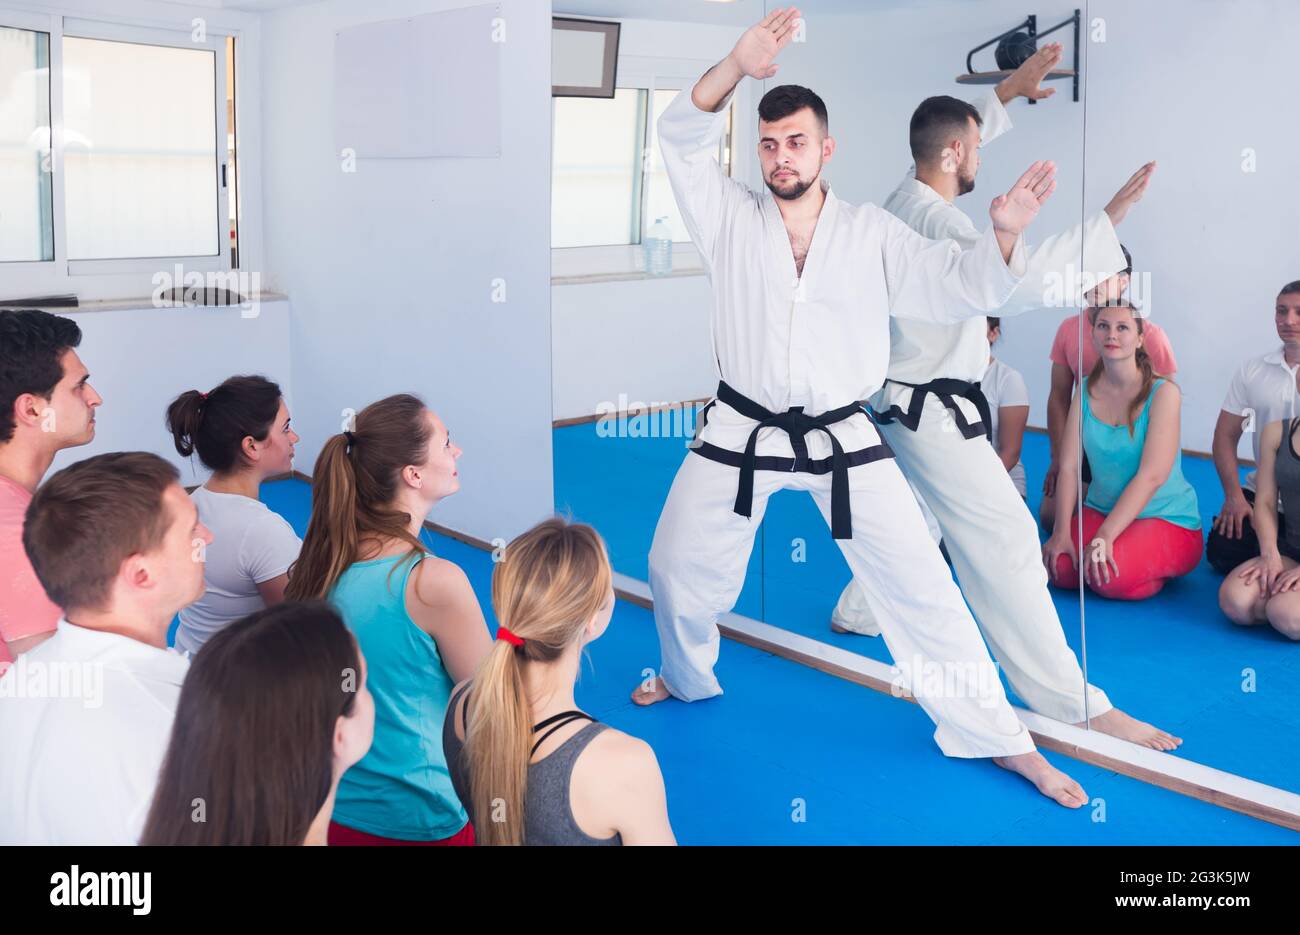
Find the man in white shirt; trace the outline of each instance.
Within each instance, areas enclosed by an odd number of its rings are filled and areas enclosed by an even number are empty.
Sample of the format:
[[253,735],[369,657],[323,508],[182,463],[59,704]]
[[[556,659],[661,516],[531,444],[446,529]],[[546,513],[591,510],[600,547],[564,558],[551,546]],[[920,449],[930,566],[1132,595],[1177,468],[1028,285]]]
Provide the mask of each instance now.
[[[891,319],[891,354],[885,386],[870,400],[882,435],[896,453],[900,467],[934,513],[964,595],[1012,688],[1032,710],[1071,724],[1090,723],[1096,729],[1160,750],[1175,749],[1179,739],[1114,709],[1104,693],[1090,685],[1085,705],[1083,673],[1066,640],[1050,594],[1035,522],[995,450],[987,443],[993,419],[979,384],[989,364],[990,350],[986,322],[976,319],[956,324],[927,322],[897,317]],[[978,148],[1011,128],[1004,104],[1018,96],[1040,99],[1039,81],[1061,56],[1059,43],[1044,47],[976,107],[948,96],[929,98],[918,107],[911,120],[910,139],[915,166],[886,201],[885,208],[926,238],[950,238],[973,249],[981,234],[953,201],[973,189],[980,162]],[[1105,279],[1127,265],[1114,228],[1144,192],[1155,166],[1144,165],[1100,212],[1029,250],[1027,276],[1000,313],[1002,317],[1044,307],[1054,283]],[[832,616],[838,629],[870,633],[882,624],[859,594],[864,582],[855,574]],[[1082,288],[1077,296],[1060,296],[1060,301],[1082,304]]]
[[[1282,347],[1243,363],[1232,380],[1215,427],[1212,449],[1214,462],[1225,496],[1224,506],[1215,518],[1206,545],[1206,560],[1223,575],[1259,554],[1259,545],[1251,520],[1255,494],[1255,470],[1250,471],[1243,482],[1239,477],[1238,445],[1244,431],[1250,431],[1255,463],[1259,463],[1261,429],[1270,422],[1296,416],[1297,371],[1300,366],[1300,279],[1284,285],[1275,303],[1275,325]],[[1278,533],[1282,537],[1286,522],[1279,500]]]
[[[986,649],[905,482],[860,404],[883,380],[888,359],[888,322],[891,311],[949,323],[983,315],[1009,299],[1024,269],[1020,234],[1054,187],[1054,165],[1038,162],[989,209],[993,224],[969,251],[952,242],[928,241],[874,205],[856,207],[837,200],[820,176],[822,163],[834,152],[821,99],[804,87],[784,86],[770,90],[760,104],[760,160],[768,191],[756,192],[723,174],[713,156],[726,119],[725,106],[742,77],[769,78],[777,72],[772,59],[790,39],[799,11],[777,10],[744,34],[730,54],[672,102],[657,123],[667,172],[685,224],[709,271],[714,298],[710,327],[721,381],[661,512],[649,558],[649,577],[662,653],[662,672],[632,695],[645,705],[673,697],[693,702],[722,692],[713,670],[719,651],[718,617],[734,605],[767,499],[777,489],[809,490],[831,526],[832,534],[884,620],[883,632],[905,686],[937,725],[935,740],[949,756],[988,758],[1027,777],[1046,795],[1071,808],[1087,802],[1081,787],[1044,760],[1008,703]],[[956,679],[935,690],[939,674]]]
[[22,656],[0,678],[0,844],[135,844],[142,829],[167,745],[187,661],[166,647],[167,629],[176,612],[203,592],[203,549],[212,540],[170,464],[153,454],[132,452],[94,456],[57,472],[36,491],[24,524],[23,542],[41,584],[64,612],[53,636]]

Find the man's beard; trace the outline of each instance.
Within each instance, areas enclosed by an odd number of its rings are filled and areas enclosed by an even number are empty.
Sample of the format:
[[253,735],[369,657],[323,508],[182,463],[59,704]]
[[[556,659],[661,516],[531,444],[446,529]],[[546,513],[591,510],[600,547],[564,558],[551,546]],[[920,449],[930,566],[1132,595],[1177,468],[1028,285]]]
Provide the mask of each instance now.
[[820,165],[817,174],[810,180],[805,182],[794,176],[796,183],[792,189],[784,190],[778,189],[769,177],[766,181],[767,186],[774,196],[786,200],[795,200],[804,194],[820,177]]
[[957,177],[958,183],[958,196],[967,194],[974,190],[975,186],[975,177],[972,175],[965,175],[959,172]]

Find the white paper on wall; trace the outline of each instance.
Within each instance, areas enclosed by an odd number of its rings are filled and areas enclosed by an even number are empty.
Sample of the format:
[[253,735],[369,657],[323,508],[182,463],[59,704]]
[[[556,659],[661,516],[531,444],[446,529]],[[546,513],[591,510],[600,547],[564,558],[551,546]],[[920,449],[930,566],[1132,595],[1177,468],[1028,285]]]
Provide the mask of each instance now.
[[456,9],[398,20],[363,24],[336,32],[334,80],[335,141],[338,152],[351,151],[357,158],[490,157],[500,156],[500,49],[506,35],[499,3]]

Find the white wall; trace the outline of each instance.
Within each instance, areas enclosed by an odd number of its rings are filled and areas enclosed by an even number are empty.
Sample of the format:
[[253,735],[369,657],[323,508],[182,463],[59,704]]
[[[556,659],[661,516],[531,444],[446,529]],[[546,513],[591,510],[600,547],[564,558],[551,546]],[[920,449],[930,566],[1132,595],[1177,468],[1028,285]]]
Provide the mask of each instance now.
[[[1244,360],[1280,346],[1272,320],[1278,288],[1300,277],[1300,83],[1296,68],[1296,42],[1300,32],[1300,5],[1291,0],[1144,0],[1140,3],[1092,0],[1088,13],[1105,21],[1106,42],[1092,44],[1087,159],[1088,191],[1129,164],[1152,158],[1160,162],[1151,189],[1121,230],[1139,269],[1151,271],[1152,315],[1169,334],[1181,368],[1177,378],[1184,393],[1182,445],[1208,452],[1215,422],[1234,369]],[[1256,172],[1243,172],[1243,149],[1255,151]],[[1240,451],[1251,450],[1247,437]]]
[[[291,295],[294,305],[291,338],[301,469],[309,471],[325,437],[340,430],[342,413],[396,392],[414,391],[442,416],[463,453],[461,492],[438,507],[431,519],[484,539],[513,536],[553,510],[549,347],[550,93],[550,7],[534,0],[502,0],[507,32],[501,51],[502,156],[498,159],[358,160],[356,173],[343,173],[333,137],[332,64],[335,31],[346,26],[465,6],[457,0],[381,0],[363,5],[332,1],[269,13],[263,19],[265,205],[267,265],[278,287]],[[491,302],[495,279],[505,280],[506,302]]]
[[703,274],[659,279],[552,286],[554,316],[552,337],[554,386],[553,411],[555,419],[592,415],[599,411],[709,397],[715,391],[717,379],[710,348],[709,313],[711,302],[709,281]]
[[280,384],[296,423],[298,414],[292,376],[289,350],[290,306],[286,301],[263,302],[256,318],[242,318],[240,308],[150,308],[57,312],[76,321],[84,334],[78,353],[90,372],[90,383],[105,400],[97,415],[96,439],[87,446],[64,450],[56,456],[51,472],[93,455],[122,450],[150,451],[167,459],[181,469],[183,485],[201,483],[209,474],[196,457],[181,459],[164,424],[165,407],[183,390],[207,390],[234,374],[260,374]]

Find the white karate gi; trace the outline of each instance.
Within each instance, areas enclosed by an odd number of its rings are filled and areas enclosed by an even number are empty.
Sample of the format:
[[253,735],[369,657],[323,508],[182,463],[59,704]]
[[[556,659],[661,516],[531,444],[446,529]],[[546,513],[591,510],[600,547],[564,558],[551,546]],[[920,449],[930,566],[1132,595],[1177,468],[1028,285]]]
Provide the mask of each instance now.
[[[1048,588],[1036,523],[980,425],[972,438],[959,431],[960,423],[935,395],[927,395],[916,431],[896,421],[879,426],[904,473],[935,515],[965,597],[1012,688],[1034,711],[1073,724],[1084,720],[1083,674],[1065,639]],[[988,367],[987,323],[981,318],[954,325],[892,318],[889,380],[917,384],[945,378],[977,382]],[[1053,286],[1052,274],[1077,283],[1081,272],[1107,276],[1124,268],[1125,262],[1109,216],[1104,211],[1029,250],[1027,275],[999,315],[1007,317],[1042,307]],[[884,207],[926,238],[950,238],[972,249],[981,238],[968,216],[928,186],[909,175],[887,200]],[[864,582],[856,570],[831,619],[842,628],[875,635],[882,621],[861,592]],[[980,102],[983,143],[1010,129],[1010,120],[995,94]],[[885,413],[895,406],[907,412],[915,390],[889,381],[870,401],[875,412]],[[1089,685],[1088,716],[1096,716],[1112,707],[1104,693]],[[976,407],[969,399],[951,396],[972,431],[980,420]],[[1078,305],[1082,296],[1063,296]]]
[[[722,173],[714,156],[725,119],[725,100],[716,114],[696,108],[689,89],[680,93],[657,121],[661,146],[677,205],[712,279],[711,334],[719,375],[730,387],[776,414],[798,406],[819,415],[865,399],[881,385],[888,360],[888,315],[895,307],[935,322],[954,322],[999,307],[1015,289],[1024,265],[1023,248],[1018,242],[1008,270],[991,229],[967,252],[954,243],[927,241],[875,205],[852,206],[837,199],[823,180],[825,201],[799,278],[782,216],[770,192],[752,190]],[[986,648],[936,545],[929,539],[915,499],[891,457],[847,469],[853,538],[837,540],[879,619],[902,679],[937,725],[935,738],[944,754],[967,757],[1013,755],[1032,751],[1033,741],[1005,698]],[[740,469],[705,457],[700,451],[742,452],[757,422],[716,401],[676,476],[660,517],[649,557],[649,578],[662,653],[661,677],[671,694],[689,702],[722,693],[712,670],[719,654],[718,616],[734,606],[769,494],[783,488],[807,489],[830,521],[833,475],[805,470],[755,470],[751,518],[735,513]],[[831,430],[849,456],[878,448],[880,435],[860,409]],[[795,449],[784,430],[768,426],[757,435],[756,456],[794,461]],[[803,435],[807,462],[825,462],[833,451],[825,431]]]

